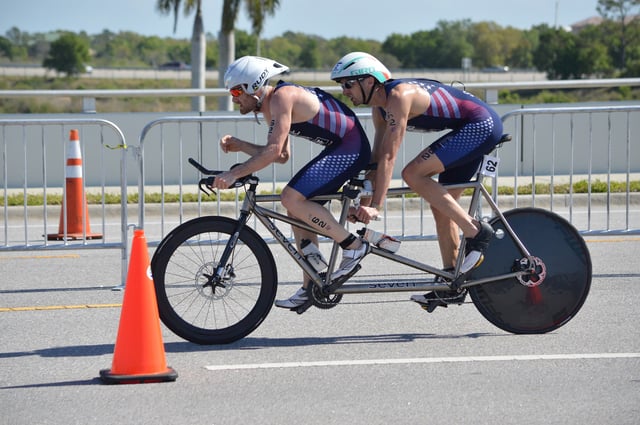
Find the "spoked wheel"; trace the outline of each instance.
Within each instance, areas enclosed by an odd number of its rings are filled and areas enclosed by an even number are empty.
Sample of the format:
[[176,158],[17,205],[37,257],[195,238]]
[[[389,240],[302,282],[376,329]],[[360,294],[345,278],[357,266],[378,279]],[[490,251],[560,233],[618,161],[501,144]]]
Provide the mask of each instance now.
[[224,250],[237,225],[237,221],[223,217],[202,217],[183,223],[168,234],[158,247],[151,262],[160,318],[165,325],[180,337],[198,344],[225,344],[242,338],[257,328],[267,316],[273,304],[277,288],[277,272],[273,257],[266,244],[256,232],[249,228],[243,229],[220,279],[216,278],[215,269]]
[[527,264],[513,240],[506,232],[500,218],[494,218],[491,223],[497,233],[487,249],[484,262],[470,273],[470,280],[508,273],[515,268],[533,266],[537,272],[533,274],[470,287],[469,292],[476,307],[483,316],[496,326],[506,331],[519,334],[545,333],[558,328],[568,322],[581,308],[589,292],[592,275],[592,266],[589,252],[582,237],[567,220],[549,211],[533,208],[520,208],[503,213],[507,221],[534,258],[534,265]]

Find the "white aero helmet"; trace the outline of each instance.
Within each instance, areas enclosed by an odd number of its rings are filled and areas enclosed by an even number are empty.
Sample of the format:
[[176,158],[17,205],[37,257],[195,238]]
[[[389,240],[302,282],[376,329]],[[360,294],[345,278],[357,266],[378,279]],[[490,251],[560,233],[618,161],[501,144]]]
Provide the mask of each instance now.
[[380,61],[370,54],[362,52],[351,52],[340,59],[333,68],[331,75],[331,79],[335,81],[344,78],[351,78],[369,75],[375,78],[378,82],[382,83],[391,78],[391,73]]
[[228,68],[224,76],[224,81],[226,89],[230,89],[241,85],[247,94],[254,94],[259,89],[267,83],[269,79],[276,75],[288,72],[289,68],[273,60],[266,58],[254,56],[244,56],[234,61]]

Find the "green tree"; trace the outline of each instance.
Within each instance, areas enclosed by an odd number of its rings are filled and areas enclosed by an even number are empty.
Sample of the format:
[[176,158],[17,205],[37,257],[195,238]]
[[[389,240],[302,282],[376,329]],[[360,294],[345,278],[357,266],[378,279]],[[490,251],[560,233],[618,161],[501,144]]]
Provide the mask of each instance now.
[[68,76],[76,75],[84,71],[84,68],[90,57],[88,43],[82,38],[72,33],[64,33],[58,39],[51,43],[50,52],[43,62],[43,67],[55,70],[59,73],[64,73]]
[[419,31],[407,36],[393,34],[386,39],[382,45],[383,51],[399,59],[402,67],[407,68],[459,68],[463,57],[471,57],[473,52],[473,46],[468,40],[470,23],[469,19],[460,21],[440,21],[435,29],[427,31]]
[[577,34],[577,65],[581,68],[582,74],[595,77],[612,77],[615,70],[613,57],[609,53],[606,42],[606,36],[607,30],[605,26],[589,26],[585,28]]
[[500,36],[502,28],[494,22],[481,22],[472,25],[470,37],[473,41],[474,50],[473,61],[474,65],[481,68],[498,65],[511,65],[506,63],[507,49],[502,43],[503,41]]
[[6,38],[1,36],[0,37],[0,55],[3,55],[11,60],[13,59],[12,46],[11,42]]
[[[219,87],[224,87],[223,76],[229,66],[235,58],[235,25],[237,18],[241,0],[224,0],[221,21],[221,27],[218,40],[219,48],[219,61],[218,68],[220,77],[218,83]],[[275,9],[279,6],[279,0],[245,0],[247,9],[252,22],[252,27],[257,37],[262,31],[264,23],[264,19],[267,14],[272,15],[275,13]],[[224,110],[229,110],[233,109],[232,103],[229,96],[222,96],[219,100],[219,109]]]
[[318,67],[320,63],[318,48],[318,42],[310,37],[302,47],[300,55],[298,57],[298,62],[299,66],[303,68],[314,69]]
[[384,41],[382,45],[382,49],[385,53],[393,55],[398,58],[399,58],[401,62],[400,65],[404,66],[405,62],[405,58],[409,57],[411,53],[410,36],[394,33],[387,37]]
[[513,50],[510,53],[507,59],[507,63],[511,66],[515,68],[528,69],[533,68],[533,53],[539,44],[538,32],[534,30],[526,30],[521,33],[517,44]]
[[[219,34],[219,56],[218,67],[219,73],[218,86],[223,88],[224,84],[222,77],[230,63],[234,60],[235,52],[235,44],[234,31],[241,0],[224,0],[223,5],[221,28]],[[192,61],[192,87],[203,88],[205,75],[204,66],[206,62],[206,43],[201,8],[202,0],[184,0],[184,12],[186,16],[195,10],[196,14],[192,34]],[[253,29],[257,36],[263,31],[264,19],[267,14],[273,15],[276,8],[279,4],[279,0],[245,0],[248,13],[251,19]],[[176,29],[178,15],[182,2],[181,0],[157,0],[156,8],[162,13],[168,14],[173,13],[174,17],[174,33]],[[232,103],[228,97],[222,96],[218,107],[222,110],[232,110]],[[203,111],[204,107],[204,97],[194,98],[193,109]]]
[[637,13],[640,6],[640,0],[598,0],[597,11],[602,17],[616,22],[617,24],[614,29],[618,36],[617,46],[618,54],[617,67],[624,70],[626,64],[627,48],[638,41],[638,28],[640,25],[640,20],[633,16],[634,12]]
[[[473,57],[474,53],[474,46],[469,40],[469,36],[472,24],[469,19],[458,21],[439,21],[434,32],[436,43],[430,55],[430,63],[422,65],[421,67],[450,68],[461,68],[462,57]],[[416,47],[419,57],[424,57],[418,53],[420,52],[418,45]]]
[[260,56],[261,54],[260,37],[264,29],[265,20],[267,15],[274,16],[275,10],[279,5],[279,0],[245,0],[246,9],[251,21],[253,32],[257,40],[256,55]]
[[579,34],[571,33],[560,29],[541,26],[539,43],[534,55],[534,63],[539,70],[547,72],[548,79],[558,79],[581,78],[598,74],[602,75],[607,73],[610,68],[606,47],[599,41],[602,37],[598,28],[584,30]]
[[570,43],[573,35],[557,28],[551,28],[546,25],[541,25],[535,28],[539,34],[539,43],[537,48],[534,53],[533,61],[536,68],[547,73],[548,78],[553,79],[560,78],[560,73],[558,69],[558,63],[561,59],[563,46],[566,43]]

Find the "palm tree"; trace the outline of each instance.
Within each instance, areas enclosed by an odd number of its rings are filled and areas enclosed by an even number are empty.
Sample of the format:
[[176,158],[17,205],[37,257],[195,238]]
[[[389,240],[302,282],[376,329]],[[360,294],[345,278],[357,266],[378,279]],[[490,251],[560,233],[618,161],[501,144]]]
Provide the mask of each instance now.
[[[191,88],[205,89],[206,41],[202,17],[201,0],[185,0],[183,8],[185,15],[191,13],[195,8],[196,14],[193,26],[191,44]],[[164,14],[174,13],[174,26],[173,31],[176,32],[179,12],[182,0],[157,0],[156,9]],[[196,96],[192,98],[192,111],[204,112],[205,108],[205,100],[204,96]]]
[[279,0],[246,0],[247,11],[252,23],[252,29],[257,38],[257,55],[260,56],[260,36],[263,32],[266,15],[273,16],[277,7],[279,7]]
[[[224,87],[223,75],[228,67],[235,58],[235,42],[234,31],[241,0],[224,0],[221,27],[219,35],[219,55],[218,68],[220,77],[219,80],[219,87]],[[252,23],[252,29],[258,38],[258,42],[263,29],[266,14],[273,16],[277,7],[279,7],[279,0],[245,0],[247,11]],[[230,98],[227,96],[219,98],[219,110],[232,110],[233,106]],[[260,50],[258,45],[258,55]]]
[[[218,67],[219,71],[218,86],[224,87],[223,77],[226,70],[235,58],[235,44],[234,31],[241,0],[224,0],[219,37],[219,54]],[[192,88],[205,88],[205,80],[206,43],[201,11],[201,0],[184,0],[184,13],[188,14],[195,9],[196,15],[193,28],[191,52],[192,64]],[[252,23],[253,30],[259,38],[264,26],[265,14],[273,16],[280,0],[245,0],[248,13]],[[174,13],[174,34],[176,30],[178,15],[183,0],[157,0],[157,9],[164,14]],[[229,96],[221,96],[219,102],[219,110],[232,110],[233,106]],[[192,104],[192,111],[204,111],[204,97],[194,97]]]

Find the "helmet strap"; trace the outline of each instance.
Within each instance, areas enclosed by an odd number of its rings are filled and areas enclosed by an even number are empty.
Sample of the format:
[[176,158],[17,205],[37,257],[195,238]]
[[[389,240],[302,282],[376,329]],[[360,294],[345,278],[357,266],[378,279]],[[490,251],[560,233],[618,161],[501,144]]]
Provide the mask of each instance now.
[[365,101],[364,98],[365,98],[364,89],[361,81],[358,81],[358,83],[361,89],[362,97],[363,95],[364,104],[366,104],[368,105],[371,100],[372,97],[375,89],[376,87],[377,82],[375,80],[374,82],[368,96],[367,97]]
[[[266,98],[267,92],[266,87],[263,91],[262,95],[259,97],[254,94],[253,97],[257,100],[256,105],[253,112],[254,112],[255,117],[257,124],[261,124],[259,119],[258,116],[258,112],[260,112],[265,96]],[[264,85],[263,88],[265,87]]]

